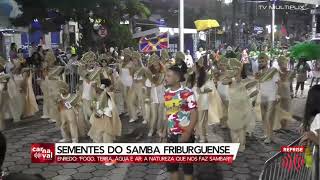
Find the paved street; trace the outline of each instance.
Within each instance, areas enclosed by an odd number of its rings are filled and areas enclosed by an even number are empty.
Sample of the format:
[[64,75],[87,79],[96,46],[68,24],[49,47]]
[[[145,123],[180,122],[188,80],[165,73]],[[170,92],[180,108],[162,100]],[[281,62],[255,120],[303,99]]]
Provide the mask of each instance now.
[[[57,180],[81,179],[104,180],[163,180],[168,179],[168,175],[165,169],[164,165],[146,164],[118,164],[114,166],[74,164],[31,164],[30,159],[30,144],[37,142],[56,142],[61,138],[59,129],[56,128],[54,124],[50,123],[46,120],[33,120],[16,126],[4,132],[8,140],[8,147],[4,165],[5,169],[11,172],[20,172],[33,174],[40,173],[48,179]],[[195,174],[198,180],[232,180],[257,180],[260,173],[263,168],[264,162],[274,154],[278,150],[281,145],[287,144],[299,137],[296,130],[299,122],[290,122],[290,131],[276,134],[276,143],[269,145],[264,145],[262,140],[257,138],[262,136],[261,123],[258,124],[253,138],[248,139],[248,145],[245,153],[239,153],[237,158],[232,166],[212,164],[205,164],[197,165]],[[128,117],[122,117],[124,128],[124,135],[117,141],[122,142],[156,142],[158,138],[148,138],[145,126],[141,125],[141,121],[130,125],[127,122]],[[218,126],[212,126],[209,136],[209,142],[230,142],[229,131],[220,129]],[[293,102],[293,111],[296,115],[301,116],[303,112],[303,108],[305,99],[295,99]],[[90,139],[84,139],[80,142],[90,142]]]

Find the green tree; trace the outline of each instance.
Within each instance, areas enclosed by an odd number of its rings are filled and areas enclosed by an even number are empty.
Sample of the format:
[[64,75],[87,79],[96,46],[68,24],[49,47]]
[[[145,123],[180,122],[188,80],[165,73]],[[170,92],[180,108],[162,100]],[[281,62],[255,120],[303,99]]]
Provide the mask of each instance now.
[[[143,3],[138,0],[15,0],[21,7],[22,15],[14,19],[10,19],[15,26],[29,26],[32,21],[36,18],[41,23],[44,31],[52,31],[58,29],[63,25],[70,20],[73,20],[79,23],[81,37],[79,44],[84,48],[95,45],[105,43],[109,45],[121,47],[132,46],[134,42],[131,37],[130,28],[128,25],[120,25],[120,21],[125,20],[126,17],[133,18],[134,16],[138,16],[142,18],[146,18],[150,15],[150,11]],[[94,28],[95,20],[99,20],[101,25],[106,26],[110,35],[105,38],[100,38],[96,37]]]

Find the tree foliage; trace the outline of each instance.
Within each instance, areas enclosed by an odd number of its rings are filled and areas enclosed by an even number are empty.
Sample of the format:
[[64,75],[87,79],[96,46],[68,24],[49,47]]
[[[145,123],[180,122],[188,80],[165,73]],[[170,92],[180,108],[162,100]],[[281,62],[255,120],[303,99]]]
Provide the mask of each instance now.
[[[79,23],[80,28],[80,32],[82,36],[80,43],[81,46],[86,47],[98,44],[96,42],[110,44],[115,46],[124,47],[131,45],[133,42],[131,36],[130,30],[128,25],[120,25],[120,21],[137,16],[144,18],[148,17],[150,13],[149,9],[144,4],[138,0],[15,0],[20,6],[23,14],[15,19],[11,19],[13,25],[18,26],[28,26],[32,23],[34,19],[38,20],[42,26],[42,31],[46,32],[55,31],[61,28],[61,25],[63,25],[70,20],[73,20]],[[107,29],[110,35],[105,38],[101,39],[93,37],[95,29],[94,31],[93,25],[96,23],[91,20],[101,20],[101,24],[108,28]]]

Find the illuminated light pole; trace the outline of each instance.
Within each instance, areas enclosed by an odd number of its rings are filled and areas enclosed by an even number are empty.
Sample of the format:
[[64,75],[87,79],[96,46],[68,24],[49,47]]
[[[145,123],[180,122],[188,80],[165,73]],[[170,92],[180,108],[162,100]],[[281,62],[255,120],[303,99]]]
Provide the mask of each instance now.
[[184,52],[184,0],[180,0],[179,9],[179,50],[182,52]]
[[274,30],[275,24],[275,11],[276,7],[275,6],[275,2],[278,0],[272,0],[272,22],[271,29],[272,43],[272,49],[274,48],[275,42],[275,34]]

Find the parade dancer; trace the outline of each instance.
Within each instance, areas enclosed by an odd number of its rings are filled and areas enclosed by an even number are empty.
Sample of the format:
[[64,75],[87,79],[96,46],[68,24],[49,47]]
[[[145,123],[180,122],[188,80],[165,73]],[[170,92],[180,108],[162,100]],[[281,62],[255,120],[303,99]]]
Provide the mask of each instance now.
[[55,66],[54,68],[50,69],[50,71],[48,73],[48,106],[49,122],[55,122],[58,128],[59,126],[60,128],[60,118],[59,114],[58,105],[56,101],[60,96],[60,94],[57,90],[57,83],[62,80],[62,77],[61,77],[64,70],[64,67],[62,66]]
[[145,120],[146,113],[145,110],[145,97],[143,93],[143,89],[145,85],[145,69],[142,64],[141,59],[141,55],[137,52],[133,52],[132,55],[133,67],[130,68],[131,73],[133,76],[133,83],[129,90],[129,96],[128,94],[129,102],[129,110],[130,118],[129,122],[131,123],[136,121],[138,120],[137,113],[139,109],[141,109],[141,113]]
[[262,119],[264,126],[266,140],[265,138],[264,142],[269,144],[272,140],[273,127],[276,123],[275,120],[276,108],[276,104],[279,99],[278,92],[278,83],[280,79],[279,74],[277,69],[273,68],[268,68],[268,66],[269,58],[267,54],[263,53],[261,53],[258,58],[259,64],[259,73],[256,74],[256,77],[259,81],[259,89],[261,98],[260,103],[261,101],[261,113]]
[[121,127],[122,127],[120,118],[113,99],[113,94],[110,90],[111,81],[107,79],[102,79],[101,82],[100,90],[101,92],[98,100],[95,104],[94,111],[90,119],[91,127],[88,133],[89,137],[94,141],[92,142],[101,143],[112,143],[115,139],[117,136],[121,136]]
[[228,115],[228,119],[227,124],[230,129],[231,137],[233,143],[240,143],[239,151],[242,152],[245,150],[246,140],[246,132],[250,131],[254,128],[248,126],[253,125],[251,124],[255,125],[256,119],[254,113],[252,103],[248,94],[245,84],[241,82],[241,74],[243,65],[238,59],[233,58],[229,59],[224,59],[223,62],[227,67],[227,69],[223,83],[229,85],[228,92],[229,92]]
[[32,83],[32,72],[31,70],[27,70],[25,73],[26,79],[26,88],[25,105],[23,115],[25,117],[30,117],[34,115],[35,115],[35,113],[39,111],[38,104],[37,104],[35,95],[33,90]]
[[151,114],[150,129],[148,135],[149,137],[153,135],[155,133],[154,132],[158,131],[158,135],[163,138],[164,132],[165,113],[164,110],[164,95],[165,89],[164,85],[165,73],[165,68],[163,64],[161,62],[159,57],[155,54],[154,54],[149,58],[148,65],[148,69],[146,70],[146,74],[148,78],[148,79],[151,83]]
[[42,119],[46,119],[49,118],[49,93],[50,95],[49,88],[50,82],[48,77],[49,73],[49,71],[54,69],[54,63],[56,62],[56,58],[53,53],[52,50],[50,50],[46,53],[44,61],[42,64],[42,68],[41,78],[37,79],[38,84],[39,83],[43,96],[42,116],[41,117]]
[[13,71],[13,75],[10,79],[8,83],[8,90],[10,98],[9,104],[9,108],[14,121],[15,122],[20,122],[23,114],[25,104],[26,86],[26,80],[23,76],[22,68],[22,64],[23,62],[19,59],[15,59],[13,60],[14,66]]
[[0,113],[0,131],[4,130],[5,126],[4,117],[4,112],[6,112],[6,108],[8,104],[7,105],[8,98],[7,83],[10,77],[10,75],[4,73],[5,67],[5,60],[0,57]]
[[[192,90],[183,86],[182,86],[181,82],[185,81],[184,76],[188,69],[183,69],[182,65],[174,65],[170,67],[166,73],[166,78],[165,78],[168,88],[165,92],[165,101],[166,115],[168,122],[168,134],[167,143],[194,143],[194,130],[196,126],[197,122],[197,104],[196,99]],[[179,180],[179,168],[180,164],[167,164],[167,169],[170,174],[170,180]],[[184,175],[184,180],[192,180],[193,170],[193,164],[181,164],[183,169]]]
[[120,58],[119,73],[121,84],[119,84],[122,95],[123,102],[124,106],[124,109],[128,110],[129,113],[129,95],[128,97],[130,87],[131,87],[133,82],[133,78],[130,72],[130,70],[132,67],[132,63],[131,59],[132,55],[132,51],[128,48],[124,49],[121,57]]
[[193,75],[195,80],[191,83],[193,88],[192,89],[195,95],[198,107],[198,119],[196,129],[196,133],[199,139],[199,142],[202,143],[207,142],[208,117],[209,101],[209,96],[208,94],[213,91],[214,87],[214,84],[212,80],[208,78],[208,76],[204,66],[204,61],[203,57],[199,57],[201,58],[196,62],[195,67],[195,71]]
[[[286,57],[282,56],[281,55],[278,59],[278,63],[280,68],[279,74],[280,76],[280,80],[278,85],[279,87],[278,88],[280,99],[280,108],[287,112],[291,111],[290,110],[291,99],[290,94],[291,94],[290,89],[290,80],[294,75],[294,73],[293,72],[288,70],[288,65],[289,61]],[[281,129],[286,129],[287,125],[287,119],[279,119],[281,124]]]
[[92,68],[93,64],[91,64],[96,58],[95,54],[91,51],[84,54],[81,60],[85,65],[87,67],[82,74],[85,74],[81,77],[82,81],[82,106],[85,120],[87,121],[85,122],[89,122],[90,116],[92,115],[91,104],[93,99],[95,95],[95,85],[96,85],[94,80],[90,79],[90,74],[94,72],[94,68]]
[[222,63],[221,62],[225,60],[225,58],[221,58],[220,62],[218,64],[218,72],[215,73],[215,77],[217,86],[217,90],[222,101],[224,108],[224,113],[223,118],[220,119],[220,127],[224,129],[228,127],[227,125],[227,121],[228,117],[227,118],[228,110],[228,103],[229,105],[228,98],[228,94],[229,84],[227,84],[223,83],[224,76],[226,69],[225,65]]
[[87,129],[86,125],[84,121],[83,112],[82,114],[81,108],[78,104],[80,99],[80,95],[78,94],[73,94],[69,93],[69,87],[66,83],[62,81],[58,81],[57,83],[57,87],[60,94],[60,96],[57,100],[61,124],[60,128],[63,139],[62,139],[58,142],[68,142],[72,141],[72,143],[77,143],[79,142],[79,138],[85,136],[86,134]]

